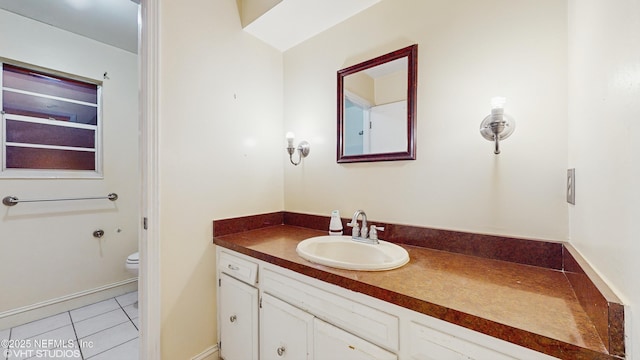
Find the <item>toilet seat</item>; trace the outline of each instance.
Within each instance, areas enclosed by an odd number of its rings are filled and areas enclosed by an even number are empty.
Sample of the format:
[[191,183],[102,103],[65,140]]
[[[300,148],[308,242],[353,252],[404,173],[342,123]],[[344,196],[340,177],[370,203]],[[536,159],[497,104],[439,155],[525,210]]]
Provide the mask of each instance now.
[[130,265],[135,265],[139,264],[139,251],[128,256],[126,263]]

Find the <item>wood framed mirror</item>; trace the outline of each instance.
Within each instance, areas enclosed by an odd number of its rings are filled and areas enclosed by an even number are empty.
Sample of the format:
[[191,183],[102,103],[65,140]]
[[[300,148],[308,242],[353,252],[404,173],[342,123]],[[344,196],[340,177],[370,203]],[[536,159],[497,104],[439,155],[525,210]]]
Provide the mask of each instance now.
[[416,160],[416,108],[417,86],[417,52],[418,44],[409,46],[337,71],[337,163],[406,160]]

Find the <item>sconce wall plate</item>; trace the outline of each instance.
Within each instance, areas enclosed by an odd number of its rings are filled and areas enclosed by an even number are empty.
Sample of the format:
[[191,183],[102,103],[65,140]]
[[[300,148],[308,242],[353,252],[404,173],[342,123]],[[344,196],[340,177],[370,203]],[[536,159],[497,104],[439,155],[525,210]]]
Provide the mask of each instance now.
[[499,142],[509,137],[515,131],[515,120],[510,116],[504,113],[503,105],[506,99],[499,97],[497,97],[492,100],[492,108],[491,113],[484,118],[480,126],[480,134],[486,139],[494,142],[495,146],[494,150],[494,154],[500,154]]

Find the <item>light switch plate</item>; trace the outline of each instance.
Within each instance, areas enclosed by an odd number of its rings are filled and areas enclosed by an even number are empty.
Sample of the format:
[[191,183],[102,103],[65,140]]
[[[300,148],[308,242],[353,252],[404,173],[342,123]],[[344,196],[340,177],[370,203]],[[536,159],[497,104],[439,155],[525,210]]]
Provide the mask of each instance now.
[[567,170],[567,202],[573,205],[575,205],[575,168],[572,168]]

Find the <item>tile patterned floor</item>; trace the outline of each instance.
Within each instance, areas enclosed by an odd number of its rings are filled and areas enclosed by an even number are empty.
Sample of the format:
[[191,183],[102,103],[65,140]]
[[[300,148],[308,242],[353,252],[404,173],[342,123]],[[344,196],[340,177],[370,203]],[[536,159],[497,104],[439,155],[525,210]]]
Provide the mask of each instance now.
[[117,297],[8,329],[0,330],[0,360],[37,360],[44,359],[53,360],[66,359],[89,360],[138,360],[139,346],[138,330],[139,326],[138,318],[137,299],[138,295],[136,291]]

